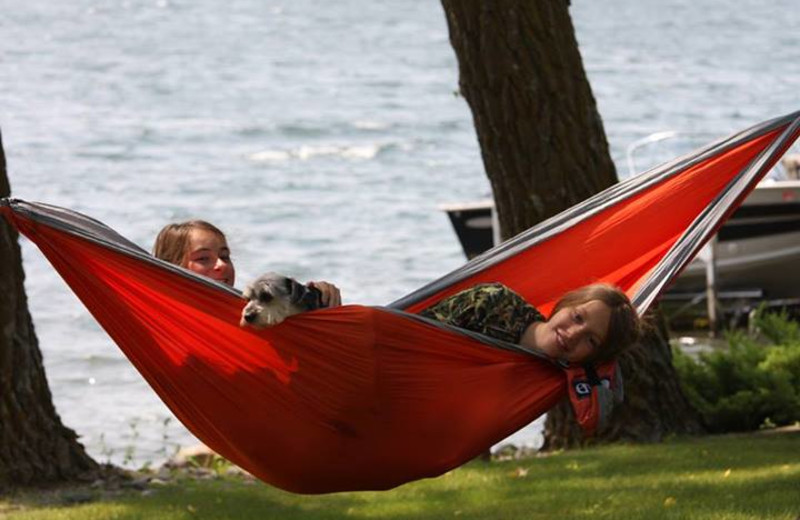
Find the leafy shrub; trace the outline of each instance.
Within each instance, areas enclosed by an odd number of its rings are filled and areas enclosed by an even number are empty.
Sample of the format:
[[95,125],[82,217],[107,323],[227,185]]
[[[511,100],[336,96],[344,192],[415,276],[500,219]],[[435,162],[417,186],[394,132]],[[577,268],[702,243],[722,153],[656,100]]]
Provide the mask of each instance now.
[[755,329],[753,333],[760,334],[773,344],[783,345],[800,343],[800,323],[794,320],[790,319],[786,312],[766,312],[766,308],[762,305],[756,312],[752,321]]
[[[756,329],[754,335],[736,331],[728,335],[729,349],[701,354],[696,360],[674,348],[674,363],[687,397],[703,417],[710,431],[715,432],[754,430],[766,424],[780,426],[800,421],[800,325],[783,314],[765,313],[762,308],[753,319]],[[769,343],[760,342],[759,338],[766,338]]]

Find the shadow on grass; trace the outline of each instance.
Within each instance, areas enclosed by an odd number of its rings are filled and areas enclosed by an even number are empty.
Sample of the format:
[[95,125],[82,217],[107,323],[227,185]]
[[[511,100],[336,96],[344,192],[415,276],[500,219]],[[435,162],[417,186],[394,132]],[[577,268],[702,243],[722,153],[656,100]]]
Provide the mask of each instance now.
[[796,520],[800,514],[800,503],[797,499],[800,486],[800,432],[769,436],[757,434],[680,439],[657,445],[633,446],[610,446],[513,461],[489,463],[474,462],[438,478],[414,482],[386,492],[342,493],[316,496],[294,495],[248,479],[229,477],[207,480],[181,479],[169,484],[116,495],[95,493],[94,502],[74,505],[76,495],[63,494],[48,506],[42,495],[20,495],[11,504],[26,509],[8,516],[13,520],[43,519],[88,520],[105,518],[170,520],[199,518],[228,519],[289,519],[380,518],[390,520],[412,518],[543,518],[587,518],[743,520],[750,519]]

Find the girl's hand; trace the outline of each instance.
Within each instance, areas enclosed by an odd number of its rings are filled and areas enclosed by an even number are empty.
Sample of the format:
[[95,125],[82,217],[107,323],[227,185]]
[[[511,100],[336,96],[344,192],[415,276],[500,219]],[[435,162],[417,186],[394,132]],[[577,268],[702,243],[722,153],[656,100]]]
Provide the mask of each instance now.
[[340,306],[342,304],[340,290],[334,285],[328,282],[322,281],[313,281],[306,284],[310,287],[318,289],[321,293],[321,299],[323,306],[327,308]]

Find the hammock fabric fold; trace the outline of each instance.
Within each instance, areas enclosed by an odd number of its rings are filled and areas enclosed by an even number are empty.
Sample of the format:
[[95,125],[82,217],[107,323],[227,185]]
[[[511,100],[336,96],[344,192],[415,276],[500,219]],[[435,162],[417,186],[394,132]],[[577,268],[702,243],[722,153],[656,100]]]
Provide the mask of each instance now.
[[0,211],[18,230],[34,242],[169,408],[197,437],[220,454],[267,482],[293,492],[312,493],[390,488],[415,479],[439,475],[467,461],[536,418],[568,395],[591,430],[597,423],[599,398],[581,393],[582,367],[563,368],[534,352],[420,318],[413,313],[450,294],[479,282],[498,281],[508,285],[546,313],[563,292],[601,280],[621,286],[642,313],[691,259],[800,133],[798,112],[759,125],[613,187],[484,254],[454,272],[387,307],[348,306],[302,314],[264,332],[239,328],[238,319],[243,303],[240,293],[158,260],[97,221],[62,208],[10,199],[0,199]]

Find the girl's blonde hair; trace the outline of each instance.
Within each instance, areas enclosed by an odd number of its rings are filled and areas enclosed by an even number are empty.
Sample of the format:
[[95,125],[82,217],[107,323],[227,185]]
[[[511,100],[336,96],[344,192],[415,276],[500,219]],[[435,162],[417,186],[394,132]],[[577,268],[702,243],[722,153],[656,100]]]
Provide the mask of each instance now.
[[168,262],[185,267],[188,253],[189,236],[192,230],[196,229],[200,229],[211,232],[215,234],[224,240],[226,240],[224,233],[218,228],[212,224],[203,220],[191,220],[183,222],[167,224],[159,233],[155,241],[153,248],[153,254],[155,257]]
[[593,363],[601,363],[615,359],[620,354],[632,346],[638,341],[641,331],[641,320],[626,294],[617,287],[606,284],[591,284],[565,294],[557,303],[552,312],[551,316],[566,307],[573,307],[594,300],[601,301],[611,309],[611,314],[606,339],[597,351],[584,362]]

